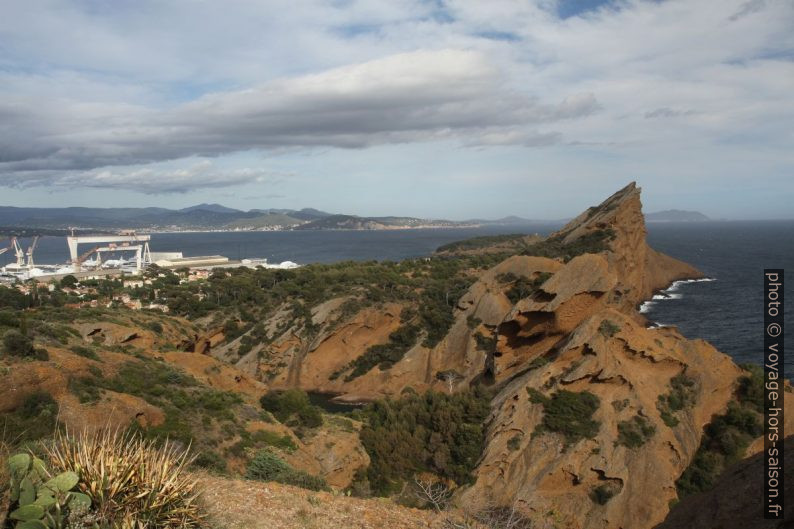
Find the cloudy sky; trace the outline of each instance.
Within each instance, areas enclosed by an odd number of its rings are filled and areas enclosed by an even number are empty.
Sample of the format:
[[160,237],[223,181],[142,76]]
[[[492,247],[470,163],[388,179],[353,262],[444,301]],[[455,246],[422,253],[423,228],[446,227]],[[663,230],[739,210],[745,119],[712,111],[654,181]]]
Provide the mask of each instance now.
[[487,0],[69,0],[5,0],[0,19],[0,204],[24,206],[183,206],[211,201],[242,209],[310,207],[362,215],[395,214],[453,218],[496,217],[512,214],[535,218],[558,218],[572,215],[634,179],[643,187],[646,210],[696,209],[716,218],[794,218],[794,3],[789,0]]

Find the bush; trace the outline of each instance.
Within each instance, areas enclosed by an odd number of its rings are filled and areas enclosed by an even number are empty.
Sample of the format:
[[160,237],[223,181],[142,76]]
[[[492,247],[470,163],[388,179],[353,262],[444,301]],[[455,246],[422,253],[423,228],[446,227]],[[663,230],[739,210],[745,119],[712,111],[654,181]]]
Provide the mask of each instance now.
[[321,426],[323,422],[321,411],[318,407],[312,405],[306,392],[296,388],[283,391],[271,391],[261,397],[260,402],[263,408],[274,415],[279,422],[286,423],[293,422],[295,425],[310,428],[315,428]]
[[246,478],[261,481],[273,481],[317,491],[322,490],[328,490],[327,484],[323,478],[311,475],[305,472],[294,469],[276,455],[268,450],[262,450],[252,459],[248,465],[246,472]]
[[710,489],[718,477],[727,466],[741,459],[747,447],[753,439],[763,434],[763,427],[760,414],[754,409],[754,402],[730,403],[727,412],[722,415],[712,417],[712,421],[705,427],[704,434],[697,452],[689,466],[683,473],[676,483],[680,498]]
[[621,330],[620,326],[610,320],[605,319],[601,323],[598,330],[603,337],[610,338],[614,335]]
[[15,330],[10,330],[5,333],[3,339],[4,351],[9,355],[21,357],[36,357],[37,354],[32,340],[20,332]]
[[677,412],[689,408],[695,404],[697,391],[696,381],[692,378],[682,373],[673,377],[670,381],[671,389],[669,393],[658,397],[657,408],[660,412],[661,417],[667,426],[674,427],[678,425],[679,421],[675,414]]
[[71,348],[71,351],[79,355],[96,361],[100,361],[99,357],[95,351],[87,347],[78,345]]
[[227,470],[227,462],[216,452],[208,449],[202,451],[197,454],[193,463],[194,466],[202,468],[219,473],[225,473]]
[[21,406],[11,413],[0,415],[0,431],[11,433],[15,442],[20,443],[37,440],[52,435],[56,428],[59,406],[49,393],[42,392],[32,394],[25,398]]
[[538,432],[547,431],[562,433],[564,435],[566,444],[571,444],[585,438],[593,438],[597,435],[600,428],[600,422],[592,419],[592,415],[597,411],[600,405],[600,401],[597,396],[587,391],[578,393],[565,390],[556,391],[549,399],[536,390],[528,388],[531,402],[539,403],[544,406],[544,416]]
[[567,262],[579,255],[587,253],[592,253],[596,254],[609,250],[609,242],[617,236],[614,230],[608,228],[593,231],[569,243],[563,243],[564,237],[568,234],[561,234],[557,236],[548,238],[543,241],[529,246],[522,254],[527,255],[561,259]]
[[95,379],[84,377],[78,377],[76,378],[70,378],[68,385],[69,390],[78,397],[80,403],[93,403],[99,401],[101,397],[100,389],[97,385]]
[[616,444],[625,446],[629,448],[636,448],[646,443],[656,432],[656,428],[645,418],[636,414],[631,420],[618,422],[618,438]]
[[389,335],[389,341],[384,344],[380,344],[369,347],[363,354],[351,362],[352,371],[345,379],[346,383],[365,374],[377,365],[382,370],[388,369],[401,360],[406,353],[415,345],[418,339],[420,330],[418,326],[404,324]]
[[90,497],[99,526],[124,527],[193,528],[202,526],[204,518],[197,504],[197,482],[185,472],[194,459],[186,452],[180,452],[169,441],[158,447],[151,441],[106,430],[95,434],[85,434],[75,437],[58,433],[51,444],[45,445],[45,450],[53,467],[60,472],[72,471],[79,475],[78,489]]
[[359,436],[371,460],[367,473],[369,484],[375,494],[386,495],[399,491],[403,482],[422,472],[431,472],[436,475],[462,484],[470,481],[472,472],[484,446],[484,423],[489,411],[490,393],[480,387],[450,395],[431,391],[421,395],[407,393],[398,400],[389,399],[376,401],[358,412],[365,424]]

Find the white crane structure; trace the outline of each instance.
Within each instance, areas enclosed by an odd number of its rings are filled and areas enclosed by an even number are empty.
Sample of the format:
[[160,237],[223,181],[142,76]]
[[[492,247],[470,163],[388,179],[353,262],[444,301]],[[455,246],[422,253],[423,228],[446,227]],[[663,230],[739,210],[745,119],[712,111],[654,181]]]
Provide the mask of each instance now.
[[9,264],[5,267],[7,270],[18,271],[22,271],[25,267],[25,253],[19,243],[17,237],[12,237],[9,247],[14,249],[16,259],[16,263]]
[[37,245],[39,239],[39,235],[36,235],[26,253],[27,259],[27,266],[28,270],[32,270],[35,266],[34,267],[33,253]]
[[[91,254],[96,252],[99,257],[102,252],[136,251],[136,270],[141,271],[146,264],[151,264],[151,256],[149,248],[150,235],[139,235],[134,232],[124,232],[118,235],[95,235],[79,236],[71,235],[67,237],[73,271],[77,272],[81,271],[83,261]],[[98,246],[83,256],[78,255],[78,244],[107,244],[107,246]]]

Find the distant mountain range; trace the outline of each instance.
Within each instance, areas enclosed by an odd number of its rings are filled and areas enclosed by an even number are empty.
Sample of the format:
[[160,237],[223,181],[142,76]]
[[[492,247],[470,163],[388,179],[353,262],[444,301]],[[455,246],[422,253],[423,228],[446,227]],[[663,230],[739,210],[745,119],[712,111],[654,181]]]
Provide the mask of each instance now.
[[[156,231],[181,230],[367,230],[400,229],[439,227],[459,227],[493,225],[517,226],[544,223],[559,223],[564,221],[531,220],[511,215],[497,220],[477,219],[458,221],[389,216],[379,217],[366,217],[330,213],[311,208],[297,209],[255,209],[244,211],[214,203],[210,204],[205,203],[176,210],[161,208],[92,208],[78,207],[56,208],[36,208],[0,207],[0,227],[48,230],[64,230],[68,228],[99,230],[135,229]],[[707,216],[691,211],[670,210],[646,215],[648,222],[708,220]]]
[[712,220],[701,212],[672,209],[658,212],[650,213],[645,215],[646,222],[698,222]]

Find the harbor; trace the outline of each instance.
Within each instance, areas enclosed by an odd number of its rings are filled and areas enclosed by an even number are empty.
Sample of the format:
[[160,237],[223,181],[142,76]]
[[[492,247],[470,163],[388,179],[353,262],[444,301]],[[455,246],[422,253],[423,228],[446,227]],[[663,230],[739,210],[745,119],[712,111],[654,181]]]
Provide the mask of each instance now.
[[7,283],[22,282],[32,280],[43,282],[57,281],[69,275],[79,279],[95,279],[112,277],[141,275],[148,267],[155,266],[161,269],[211,270],[215,268],[254,267],[289,269],[300,266],[290,260],[271,265],[266,258],[248,258],[234,259],[221,255],[184,256],[182,251],[157,252],[150,249],[151,234],[138,234],[134,231],[121,231],[111,234],[71,234],[64,237],[69,256],[67,263],[47,264],[36,262],[36,252],[41,237],[35,235],[26,247],[18,237],[12,236],[0,250],[0,254],[14,257],[0,268],[0,282]]

